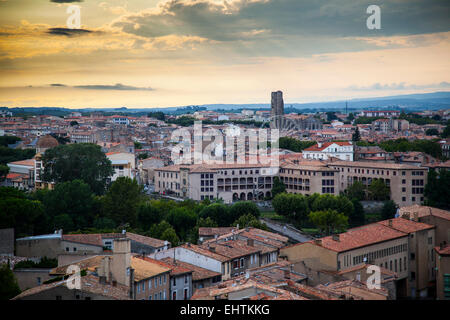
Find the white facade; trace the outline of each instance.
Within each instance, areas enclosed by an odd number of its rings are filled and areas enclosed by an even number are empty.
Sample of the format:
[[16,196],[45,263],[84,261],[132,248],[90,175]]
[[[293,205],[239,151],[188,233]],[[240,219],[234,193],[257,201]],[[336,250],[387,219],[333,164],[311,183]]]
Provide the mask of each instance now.
[[350,143],[337,143],[331,142],[333,143],[326,143],[324,144],[320,143],[316,146],[306,149],[302,151],[303,158],[308,159],[319,159],[326,160],[332,157],[337,158],[341,160],[348,161],[354,161],[354,146]]
[[113,152],[105,154],[111,162],[114,170],[114,174],[111,178],[111,181],[115,181],[119,177],[128,177],[134,180],[135,176],[135,156],[133,153],[117,152]]

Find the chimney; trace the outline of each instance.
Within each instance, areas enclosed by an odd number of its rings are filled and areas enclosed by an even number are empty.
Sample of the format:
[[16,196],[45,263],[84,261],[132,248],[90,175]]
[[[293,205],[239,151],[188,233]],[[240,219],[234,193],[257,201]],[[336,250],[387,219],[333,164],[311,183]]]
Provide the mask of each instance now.
[[114,240],[114,244],[112,260],[111,267],[112,278],[120,284],[127,286],[131,286],[130,280],[131,258],[131,240],[127,238],[118,238]]
[[414,212],[413,215],[413,221],[418,222],[419,221],[418,216],[418,212]]
[[405,212],[402,216],[404,218],[408,220],[410,220],[410,213],[409,212]]
[[339,242],[340,241],[340,237],[339,234],[334,234],[333,236],[332,234],[332,239],[335,241]]
[[321,246],[322,244],[322,240],[320,239],[315,239],[314,242],[315,244]]
[[389,219],[388,223],[389,227],[392,227],[393,225],[393,220],[391,219]]
[[216,248],[212,246],[209,247],[210,252],[216,253],[214,252],[216,252]]
[[253,248],[254,244],[254,239],[247,239],[247,244],[248,246],[252,246]]

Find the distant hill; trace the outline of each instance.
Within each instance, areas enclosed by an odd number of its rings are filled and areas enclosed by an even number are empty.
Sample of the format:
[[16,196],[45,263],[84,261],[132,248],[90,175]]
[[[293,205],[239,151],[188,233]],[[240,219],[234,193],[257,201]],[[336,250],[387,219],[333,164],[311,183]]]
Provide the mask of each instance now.
[[[348,111],[355,111],[372,108],[383,109],[390,109],[406,111],[431,110],[442,109],[450,109],[450,92],[439,92],[419,94],[413,94],[379,97],[356,99],[347,100]],[[150,108],[128,108],[124,107],[118,108],[87,108],[77,109],[40,107],[6,108],[16,114],[24,113],[39,114],[49,114],[62,116],[74,111],[85,112],[101,111],[109,113],[144,114],[148,112],[161,111],[172,114],[176,114],[194,112],[198,110],[212,110],[230,112],[246,109],[265,110],[270,109],[270,103],[264,103],[260,104],[211,104],[192,106],[185,106],[165,108],[164,107]],[[304,112],[327,111],[345,111],[346,101],[339,101],[308,103],[289,103],[285,104],[285,108],[286,112]]]

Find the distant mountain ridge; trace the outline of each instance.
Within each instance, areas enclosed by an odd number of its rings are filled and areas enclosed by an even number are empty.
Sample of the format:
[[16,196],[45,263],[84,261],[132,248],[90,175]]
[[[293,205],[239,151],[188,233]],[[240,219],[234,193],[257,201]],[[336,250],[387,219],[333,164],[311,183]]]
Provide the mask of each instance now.
[[[356,111],[364,109],[372,108],[391,109],[409,111],[427,110],[446,109],[450,109],[450,91],[439,92],[416,94],[412,94],[367,98],[363,98],[325,102],[303,103],[285,103],[285,110],[297,110],[302,112],[325,111],[345,111],[346,105],[348,111]],[[265,110],[270,109],[270,103],[252,104],[209,104],[193,106],[167,107],[143,108],[128,108],[124,107],[114,108],[83,108],[75,109],[52,107],[33,107],[13,108],[1,107],[0,109],[7,109],[15,113],[25,112],[28,113],[45,113],[59,112],[64,113],[69,112],[90,112],[99,111],[111,113],[140,113],[160,111],[167,113],[181,113],[184,111],[209,110],[224,111],[231,112],[234,110],[250,109]]]

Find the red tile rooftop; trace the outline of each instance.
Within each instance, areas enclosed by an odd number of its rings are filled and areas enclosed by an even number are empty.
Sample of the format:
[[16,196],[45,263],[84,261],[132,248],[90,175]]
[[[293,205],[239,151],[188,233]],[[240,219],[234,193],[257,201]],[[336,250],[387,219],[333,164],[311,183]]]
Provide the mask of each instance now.
[[393,218],[395,219],[391,219],[377,222],[378,223],[389,227],[402,232],[407,233],[413,233],[418,231],[430,229],[434,228],[434,226],[423,223],[413,221],[403,218]]
[[293,247],[307,243],[318,245],[330,250],[337,252],[343,252],[378,243],[403,237],[407,237],[406,233],[398,231],[378,223],[371,224],[356,228],[350,229],[347,232],[339,234],[339,240],[334,240],[332,235],[318,239],[322,242],[319,244],[315,241],[310,241],[290,246]]
[[450,211],[436,208],[427,206],[423,206],[419,205],[416,204],[411,206],[403,207],[400,208],[400,216],[404,215],[409,214],[411,219],[412,217],[413,219],[414,213],[417,213],[419,218],[427,216],[435,216],[443,219],[450,220]]

